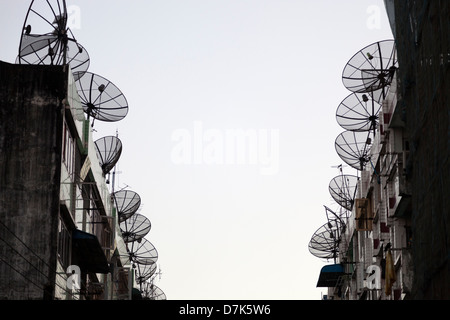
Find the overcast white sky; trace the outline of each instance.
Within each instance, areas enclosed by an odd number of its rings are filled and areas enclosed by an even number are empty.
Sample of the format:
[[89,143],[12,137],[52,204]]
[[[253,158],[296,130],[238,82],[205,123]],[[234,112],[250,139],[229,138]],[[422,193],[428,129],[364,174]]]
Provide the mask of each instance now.
[[[336,123],[335,112],[340,102],[350,93],[343,86],[341,78],[343,67],[357,51],[374,42],[393,38],[382,0],[163,0],[114,0],[76,1],[68,1],[75,38],[88,50],[91,60],[89,71],[107,78],[120,88],[127,98],[130,108],[126,119],[115,123],[95,122],[95,139],[118,132],[123,144],[123,153],[119,163],[118,188],[127,186],[142,197],[141,213],[151,219],[152,229],[146,237],[158,250],[162,276],[156,283],[170,299],[320,299],[324,289],[315,287],[321,267],[329,263],[311,255],[307,248],[311,236],[326,220],[323,204],[337,209],[328,191],[328,183],[340,172],[334,167],[342,163],[335,151],[334,140],[344,130]],[[0,61],[15,62],[22,26],[30,1],[0,0]],[[245,129],[258,140],[233,154],[227,146],[231,139],[227,134]],[[346,167],[345,173],[356,174],[356,170]],[[234,157],[250,155],[239,162]]]

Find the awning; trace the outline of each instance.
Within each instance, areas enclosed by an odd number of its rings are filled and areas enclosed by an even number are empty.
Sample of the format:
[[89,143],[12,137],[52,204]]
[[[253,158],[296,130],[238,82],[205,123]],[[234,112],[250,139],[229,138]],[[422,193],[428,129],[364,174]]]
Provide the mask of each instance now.
[[102,248],[98,240],[97,236],[77,229],[75,229],[72,234],[73,247],[73,260],[74,264],[78,265],[83,272],[101,273],[105,274],[110,272],[109,264]]
[[344,275],[344,269],[342,265],[340,264],[334,264],[332,265],[328,265],[323,267],[320,272],[319,279],[317,283],[317,287],[335,287],[340,277]]
[[139,289],[135,288],[132,288],[132,300],[142,300],[142,294]]

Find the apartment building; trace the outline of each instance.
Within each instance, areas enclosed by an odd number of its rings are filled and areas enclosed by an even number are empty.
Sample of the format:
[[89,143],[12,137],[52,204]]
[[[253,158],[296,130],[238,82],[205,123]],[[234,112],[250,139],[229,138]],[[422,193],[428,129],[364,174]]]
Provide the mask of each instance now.
[[[337,258],[333,273],[326,273],[330,266],[325,266],[320,276],[323,280],[332,275],[324,284],[328,289],[327,299],[357,300],[404,299],[409,298],[412,284],[413,268],[411,257],[411,195],[406,166],[409,154],[408,140],[405,136],[401,108],[397,108],[396,80],[394,79],[387,98],[383,100],[383,107],[379,115],[380,123],[372,142],[368,157],[371,162],[360,171],[350,212],[337,227],[341,229],[340,237],[336,239],[338,248]],[[317,286],[322,286],[320,278]]]
[[317,286],[328,288],[327,299],[358,300],[445,299],[450,298],[450,238],[450,210],[448,201],[450,197],[449,142],[449,115],[450,108],[448,97],[450,90],[450,45],[448,36],[450,32],[449,5],[448,1],[404,1],[390,0],[385,2],[389,19],[395,40],[395,53],[398,64],[386,95],[380,101],[382,107],[377,115],[377,124],[372,137],[365,142],[368,151],[364,156],[364,165],[357,169],[357,181],[351,198],[345,198],[352,204],[344,209],[346,215],[339,215],[339,223],[332,224],[328,218],[329,228],[322,235],[320,244],[328,250],[334,245],[333,255],[320,256],[322,247],[317,245],[317,233],[313,237],[310,245],[312,253],[319,257],[334,258],[334,264],[324,266],[319,275]]
[[84,114],[70,66],[23,65],[0,62],[0,238],[0,299],[29,300],[56,299],[130,299],[133,285],[133,273],[126,245],[123,240],[117,217],[118,213],[101,168],[92,137],[90,125]]
[[450,83],[450,3],[446,1],[403,1],[395,0],[387,7],[396,42],[400,67],[398,71],[398,103],[404,115],[405,131],[409,139],[409,160],[406,166],[411,194],[412,257],[414,268],[414,278],[412,288],[412,297],[416,299],[450,299],[450,293],[450,217],[450,170],[449,163],[450,141],[449,137]]

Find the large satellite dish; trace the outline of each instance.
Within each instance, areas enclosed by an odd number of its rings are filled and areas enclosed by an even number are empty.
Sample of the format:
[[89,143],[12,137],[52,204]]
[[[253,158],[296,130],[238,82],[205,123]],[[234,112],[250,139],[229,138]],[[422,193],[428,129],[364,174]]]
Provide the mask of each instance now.
[[154,264],[158,259],[158,253],[156,249],[151,242],[145,239],[143,239],[140,241],[127,242],[127,247],[131,261],[138,264],[149,265]]
[[344,131],[336,138],[335,143],[335,148],[337,153],[342,160],[349,165],[354,168],[362,171],[369,160],[370,162],[369,152],[371,147],[371,143],[370,132]]
[[155,274],[157,267],[157,263],[152,263],[154,264],[137,264],[135,265],[136,271],[136,281],[138,284],[142,284],[149,279]]
[[128,190],[121,190],[114,193],[113,196],[117,210],[118,210],[119,222],[122,222],[134,215],[139,208],[141,203],[141,198],[136,192]]
[[95,141],[95,147],[97,156],[104,175],[108,174],[114,167],[119,159],[122,151],[122,144],[119,138],[112,136],[106,136]]
[[151,282],[146,282],[141,291],[143,299],[152,300],[165,300],[167,299],[165,293],[158,287]]
[[330,181],[329,186],[329,191],[333,199],[342,207],[347,210],[351,211],[353,206],[356,193],[357,189],[358,177],[353,175],[340,175],[335,177]]
[[78,93],[80,97],[83,108],[85,112],[88,116],[101,121],[110,122],[114,122],[119,121],[126,117],[128,110],[128,104],[126,99],[122,92],[110,81],[96,74],[87,71],[86,74],[76,82]]
[[386,88],[391,84],[393,77],[398,66],[395,42],[394,40],[385,40],[377,42],[365,47],[356,53],[348,62],[343,71],[342,78],[344,86],[350,91],[360,93],[374,93],[380,90],[384,99],[387,92]]
[[69,64],[76,80],[84,74],[88,69],[90,60],[87,52],[75,39],[71,31],[67,26],[67,13],[65,1],[59,0],[36,1],[32,0],[23,25],[16,63],[23,64],[54,65],[62,65]]
[[120,223],[120,227],[122,234],[123,240],[126,242],[136,241],[140,240],[146,236],[149,232],[151,228],[151,223],[149,219],[144,216],[140,214],[135,214],[126,220]]
[[352,93],[343,100],[338,107],[336,113],[336,118],[339,125],[343,128],[349,131],[375,131],[379,122],[378,116],[381,109],[381,105],[373,99],[371,95],[364,93]]
[[328,222],[320,227],[312,236],[308,246],[310,253],[319,258],[326,259],[336,259],[339,251],[338,240],[336,236],[336,231],[341,227],[340,222],[335,220],[336,221]]
[[58,49],[58,46],[61,46],[53,36],[42,35],[42,36],[33,37],[29,36],[27,40],[35,40],[22,49],[22,50],[16,60],[16,63],[21,64],[52,65],[60,65],[69,64],[73,73],[74,79],[77,80],[86,72],[89,66],[90,60],[89,56],[85,48],[72,39],[68,39],[66,45],[65,49]]

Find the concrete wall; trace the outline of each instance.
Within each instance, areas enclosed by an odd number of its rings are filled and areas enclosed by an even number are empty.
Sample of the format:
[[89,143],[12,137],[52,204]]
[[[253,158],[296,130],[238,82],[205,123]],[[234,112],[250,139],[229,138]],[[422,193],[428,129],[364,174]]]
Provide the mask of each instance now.
[[62,102],[67,93],[67,70],[60,66],[46,66],[14,65],[0,62],[0,299],[40,299],[53,298],[56,272],[57,228],[59,209],[60,165],[61,167]]
[[412,299],[450,299],[450,168],[449,163],[450,141],[449,121],[450,115],[450,42],[449,38],[450,26],[450,1],[414,1],[396,0],[395,5],[396,38],[399,63],[399,102],[404,105],[406,112],[406,130],[410,139],[410,155],[406,168],[412,187],[412,258],[414,266],[414,278],[412,292]]

